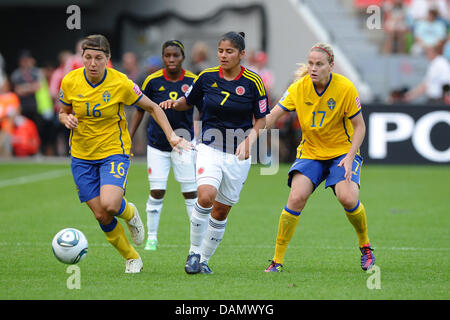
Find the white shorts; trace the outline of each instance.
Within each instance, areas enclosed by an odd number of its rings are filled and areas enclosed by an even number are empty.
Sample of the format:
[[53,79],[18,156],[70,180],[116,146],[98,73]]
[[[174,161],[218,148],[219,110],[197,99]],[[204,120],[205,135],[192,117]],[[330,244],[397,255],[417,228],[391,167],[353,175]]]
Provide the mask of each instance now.
[[197,187],[195,181],[195,171],[194,152],[183,150],[181,155],[176,151],[162,151],[147,145],[147,159],[148,177],[151,190],[166,190],[167,182],[171,166],[172,166],[175,178],[181,185],[181,189],[182,193],[196,191]]
[[215,187],[218,192],[215,200],[226,205],[232,206],[237,203],[244,183],[246,181],[251,164],[251,158],[241,161],[233,154],[229,154],[212,148],[204,144],[200,144],[196,146],[197,150],[196,168],[197,170],[197,184],[198,186],[207,184]]

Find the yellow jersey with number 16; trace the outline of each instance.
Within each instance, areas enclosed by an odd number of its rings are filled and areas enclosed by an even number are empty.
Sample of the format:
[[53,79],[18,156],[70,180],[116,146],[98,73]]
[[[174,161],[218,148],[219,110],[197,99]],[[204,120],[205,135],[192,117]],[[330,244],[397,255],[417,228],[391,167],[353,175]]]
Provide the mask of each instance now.
[[347,153],[350,148],[353,135],[353,127],[350,120],[361,112],[361,105],[359,99],[358,92],[350,80],[339,74],[331,73],[329,82],[322,93],[318,93],[309,75],[307,75],[290,85],[290,86],[278,103],[280,107],[287,111],[296,111],[302,132],[302,139],[297,149],[297,158],[301,158],[319,160],[326,160],[334,158]]
[[74,114],[78,121],[78,127],[72,130],[69,138],[70,152],[73,157],[88,160],[95,160],[102,159],[114,154],[130,154],[131,140],[127,128],[127,123],[124,110],[124,105],[134,105],[143,95],[138,86],[124,74],[111,68],[106,68],[105,74],[102,80],[96,84],[90,83],[86,76],[84,67],[69,72],[62,80],[60,92],[60,101],[67,106],[72,106]]

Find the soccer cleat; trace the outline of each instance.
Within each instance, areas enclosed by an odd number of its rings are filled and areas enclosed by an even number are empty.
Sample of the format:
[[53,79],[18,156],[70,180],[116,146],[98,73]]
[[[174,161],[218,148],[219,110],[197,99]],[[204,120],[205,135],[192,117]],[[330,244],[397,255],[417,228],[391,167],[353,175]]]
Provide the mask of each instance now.
[[126,262],[126,266],[125,273],[140,273],[143,269],[143,263],[141,258],[140,257],[137,259],[128,259]]
[[209,267],[207,262],[205,261],[201,263],[200,264],[200,273],[203,274],[213,274],[213,272]]
[[374,264],[375,262],[375,257],[372,252],[373,250],[370,246],[370,244],[367,244],[360,248],[361,254],[361,268],[365,271],[369,270]]
[[144,250],[155,251],[157,248],[158,241],[156,240],[152,240],[148,239],[144,248]]
[[187,260],[185,266],[185,272],[189,274],[195,274],[200,272],[200,254],[190,253],[187,258]]
[[283,269],[283,265],[272,260],[270,265],[265,269],[265,272],[283,272],[282,267]]
[[143,243],[145,235],[145,231],[144,226],[141,219],[139,215],[139,213],[136,207],[133,203],[129,202],[129,205],[133,207],[134,209],[134,215],[127,223],[131,236],[132,240],[136,245],[140,245]]

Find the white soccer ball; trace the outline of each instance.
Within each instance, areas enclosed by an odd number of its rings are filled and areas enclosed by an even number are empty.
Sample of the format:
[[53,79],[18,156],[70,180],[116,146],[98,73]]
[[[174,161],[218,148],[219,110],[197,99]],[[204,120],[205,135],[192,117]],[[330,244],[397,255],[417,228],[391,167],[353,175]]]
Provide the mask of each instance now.
[[87,239],[84,234],[80,231],[76,229],[72,228],[67,228],[58,232],[54,237],[52,243],[52,249],[55,256],[60,262],[67,264],[75,264],[79,262],[84,259],[88,251],[88,243]]

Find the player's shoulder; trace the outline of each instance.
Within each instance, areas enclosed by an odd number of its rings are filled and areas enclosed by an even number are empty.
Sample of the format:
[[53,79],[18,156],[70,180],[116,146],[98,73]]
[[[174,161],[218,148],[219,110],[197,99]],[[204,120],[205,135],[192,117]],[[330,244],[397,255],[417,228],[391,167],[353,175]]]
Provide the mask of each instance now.
[[198,78],[203,77],[213,76],[218,74],[220,69],[220,66],[216,66],[216,67],[207,68],[202,71],[199,75]]
[[128,79],[128,76],[124,73],[113,68],[108,68],[110,67],[106,68],[107,76],[109,76],[113,79],[124,80]]
[[256,86],[260,95],[262,96],[266,95],[265,88],[262,80],[260,76],[255,72],[249,69],[244,67],[242,73],[243,78],[247,79]]
[[163,69],[161,69],[154,72],[147,76],[142,85],[142,89],[143,87],[145,89],[148,85],[150,83],[164,79],[164,76]]
[[189,70],[185,69],[185,73],[184,76],[188,78],[196,79],[197,77],[197,75]]
[[342,89],[351,89],[355,88],[355,87],[352,81],[343,75],[336,73],[332,73],[332,77],[334,84]]
[[84,67],[80,67],[82,68],[79,68],[72,70],[65,75],[63,79],[68,80],[73,80],[78,79],[85,76],[84,72],[85,68]]

